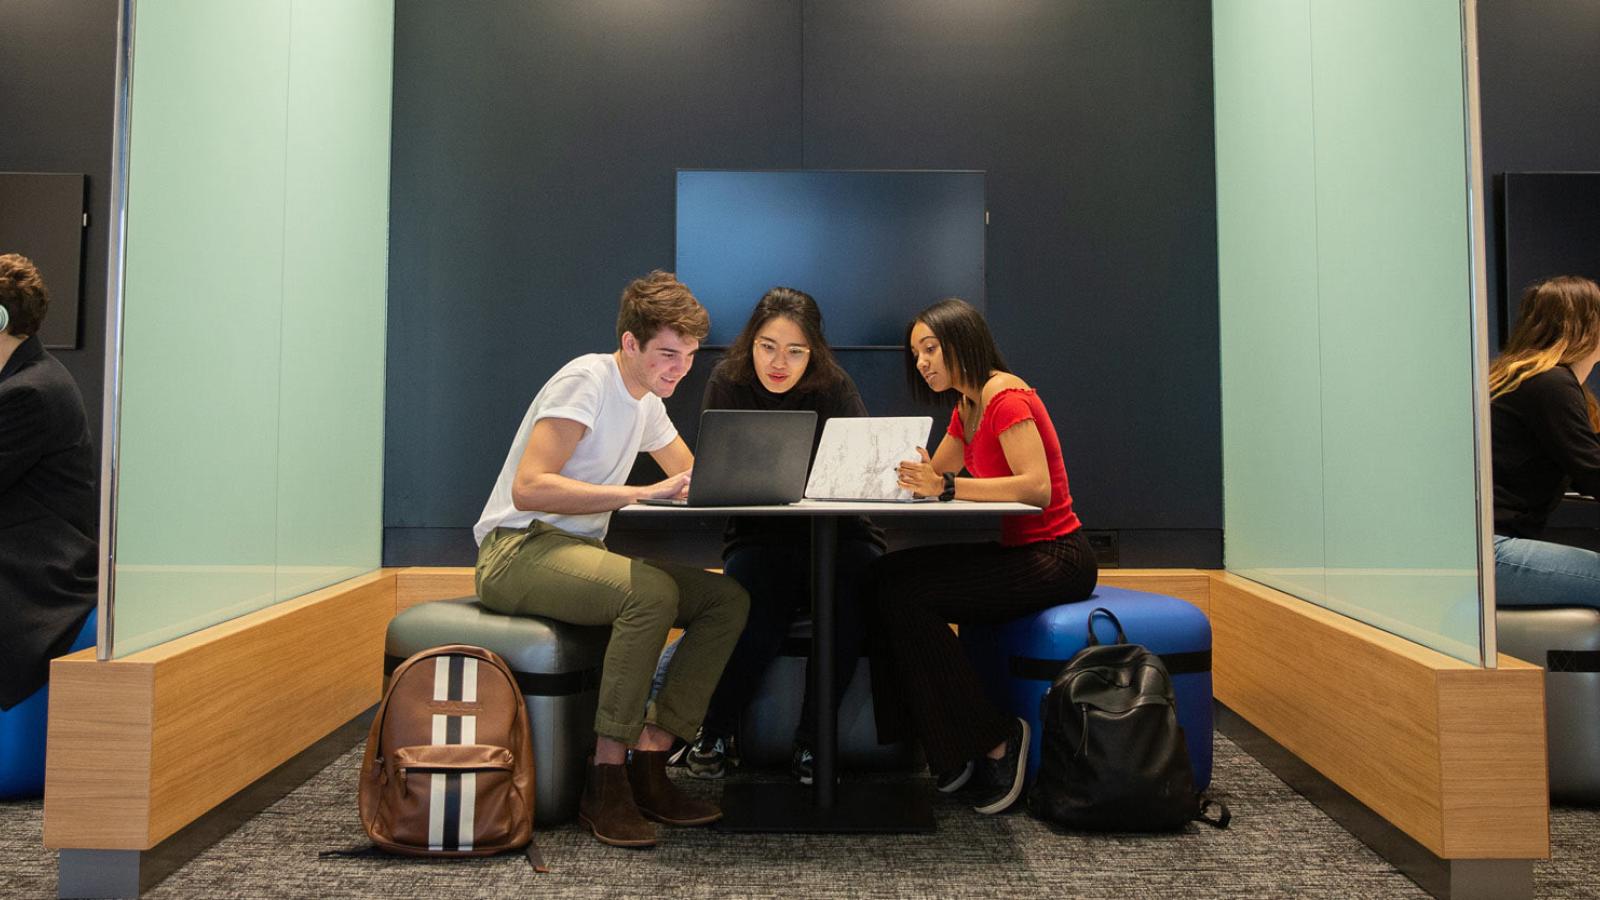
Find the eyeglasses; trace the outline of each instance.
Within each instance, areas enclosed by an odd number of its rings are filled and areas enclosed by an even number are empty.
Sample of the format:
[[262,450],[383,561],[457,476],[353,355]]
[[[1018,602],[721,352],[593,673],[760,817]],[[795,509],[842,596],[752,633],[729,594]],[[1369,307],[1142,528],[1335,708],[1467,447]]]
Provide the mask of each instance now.
[[[798,366],[806,362],[811,352],[810,348],[798,345],[791,345],[783,350],[785,358],[789,364]],[[754,350],[765,358],[770,359],[775,357],[779,351],[778,345],[770,341],[758,340],[754,342]]]

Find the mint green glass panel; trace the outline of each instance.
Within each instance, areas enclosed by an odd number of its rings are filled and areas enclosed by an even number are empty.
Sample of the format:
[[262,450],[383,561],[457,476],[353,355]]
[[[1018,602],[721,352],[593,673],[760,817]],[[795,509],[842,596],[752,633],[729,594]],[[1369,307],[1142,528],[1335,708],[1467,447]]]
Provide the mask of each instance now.
[[1214,8],[1214,57],[1222,388],[1226,562],[1231,569],[1301,597],[1325,596],[1319,321],[1317,301],[1316,206],[1308,4],[1288,3],[1218,3]]
[[119,656],[270,603],[275,595],[278,385],[284,173],[283,145],[289,41],[288,20],[274,4],[147,2],[138,6],[131,99],[122,388],[113,647]]
[[122,656],[379,566],[381,433],[392,13],[391,2],[142,0],[135,10],[130,136],[113,631],[114,654]]
[[1472,410],[1470,236],[1460,8],[1456,0],[1282,0],[1217,0],[1214,9],[1224,436],[1226,559],[1229,569],[1462,659],[1481,664],[1476,483]]
[[281,356],[277,494],[278,598],[289,598],[376,568],[381,562],[382,467],[393,0],[293,0],[289,79]]
[[1322,326],[1324,475],[1329,606],[1468,661],[1480,662],[1476,481],[1473,443],[1470,227],[1459,2],[1455,0],[1317,0],[1312,4],[1320,304]]

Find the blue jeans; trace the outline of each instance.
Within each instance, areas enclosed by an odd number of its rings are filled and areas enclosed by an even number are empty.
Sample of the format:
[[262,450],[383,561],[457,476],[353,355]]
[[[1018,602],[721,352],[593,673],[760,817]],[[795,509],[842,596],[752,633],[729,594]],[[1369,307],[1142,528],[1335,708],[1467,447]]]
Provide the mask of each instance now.
[[1582,606],[1600,608],[1600,552],[1536,540],[1495,535],[1493,539],[1495,555],[1495,585],[1498,606]]

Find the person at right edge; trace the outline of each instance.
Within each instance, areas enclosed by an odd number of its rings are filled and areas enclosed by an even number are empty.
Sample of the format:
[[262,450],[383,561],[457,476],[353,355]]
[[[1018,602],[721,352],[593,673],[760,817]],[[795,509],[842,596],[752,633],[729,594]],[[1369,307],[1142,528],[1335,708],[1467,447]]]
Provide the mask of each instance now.
[[946,435],[931,458],[919,449],[920,459],[899,464],[899,484],[920,496],[977,501],[1016,501],[1040,507],[1041,513],[1003,516],[1001,542],[924,546],[888,553],[869,569],[867,594],[872,600],[872,626],[884,657],[874,657],[872,675],[879,741],[886,742],[918,737],[940,790],[949,794],[972,782],[978,793],[974,809],[984,815],[1005,812],[1021,799],[1030,745],[1029,723],[1002,713],[990,700],[950,625],[998,623],[1090,597],[1097,582],[1097,562],[1073,506],[1057,433],[1038,393],[1006,367],[981,313],[963,301],[951,297],[923,310],[908,327],[907,376],[914,394],[930,403],[954,393],[955,405]]
[[1584,606],[1600,609],[1600,553],[1541,540],[1547,520],[1569,487],[1585,495],[1600,498],[1600,406],[1585,383],[1600,357],[1600,287],[1586,277],[1560,276],[1533,285],[1523,295],[1517,322],[1503,352],[1492,363],[1489,373],[1494,510],[1495,593],[1500,606]]

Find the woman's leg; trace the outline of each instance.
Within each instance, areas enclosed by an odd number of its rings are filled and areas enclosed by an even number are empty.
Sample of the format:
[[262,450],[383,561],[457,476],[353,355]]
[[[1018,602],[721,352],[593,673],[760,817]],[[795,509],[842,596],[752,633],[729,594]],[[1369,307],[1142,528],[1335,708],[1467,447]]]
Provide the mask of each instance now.
[[1600,608],[1600,552],[1530,539],[1496,536],[1494,538],[1495,558],[1495,583],[1497,604],[1505,606],[1583,606]]
[[726,737],[735,733],[741,712],[756,692],[767,669],[781,648],[796,601],[803,597],[809,582],[802,551],[789,547],[750,545],[735,550],[724,562],[724,572],[742,585],[751,597],[748,619],[713,695],[704,722],[705,734]]
[[[876,543],[862,540],[840,541],[837,552],[835,585],[834,690],[834,705],[836,709],[848,689],[858,664],[865,635],[865,614],[861,597],[868,569],[883,553]],[[808,660],[805,695],[801,719],[795,738],[797,742],[809,746],[814,744],[816,708],[811,690],[813,660]]]
[[[1093,591],[1096,575],[1093,553],[1080,533],[1059,541],[1010,548],[997,544],[946,545],[914,548],[885,555],[872,568],[868,580],[875,636],[888,665],[873,669],[881,739],[895,739],[896,705],[905,712],[934,772],[952,771],[1007,740],[1014,722],[991,703],[949,624],[986,624],[1002,622],[1056,605],[1083,600]],[[880,668],[892,679],[892,684],[880,684]]]

